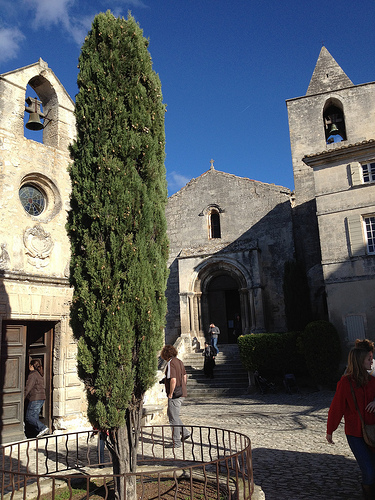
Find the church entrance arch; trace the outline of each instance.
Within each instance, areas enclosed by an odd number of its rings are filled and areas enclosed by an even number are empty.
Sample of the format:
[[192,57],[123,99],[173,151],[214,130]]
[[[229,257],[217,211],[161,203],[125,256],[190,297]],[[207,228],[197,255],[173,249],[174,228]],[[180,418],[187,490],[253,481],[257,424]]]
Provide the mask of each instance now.
[[226,344],[231,344],[236,342],[237,336],[243,333],[250,322],[249,313],[249,309],[246,305],[248,302],[246,281],[241,271],[231,264],[224,262],[216,262],[205,266],[198,274],[195,284],[195,291],[201,295],[201,323],[204,334],[207,335],[210,323],[214,323],[220,330],[219,343]]

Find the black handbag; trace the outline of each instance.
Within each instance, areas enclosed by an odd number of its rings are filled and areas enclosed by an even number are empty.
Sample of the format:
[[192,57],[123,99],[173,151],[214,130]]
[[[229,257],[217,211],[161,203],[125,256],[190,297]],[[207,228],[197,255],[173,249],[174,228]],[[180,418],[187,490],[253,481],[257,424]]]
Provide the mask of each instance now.
[[375,447],[375,425],[373,424],[365,424],[361,413],[359,409],[354,391],[354,390],[351,383],[350,384],[351,390],[355,405],[359,415],[361,423],[362,429],[363,437],[367,445],[372,446],[370,447]]

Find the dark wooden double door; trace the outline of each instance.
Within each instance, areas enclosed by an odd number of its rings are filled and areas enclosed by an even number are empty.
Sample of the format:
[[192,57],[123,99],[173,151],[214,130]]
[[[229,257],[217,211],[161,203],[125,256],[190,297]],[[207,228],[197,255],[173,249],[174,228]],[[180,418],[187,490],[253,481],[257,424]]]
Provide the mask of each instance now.
[[54,323],[38,321],[18,322],[5,322],[3,324],[1,342],[0,385],[0,408],[1,418],[0,422],[1,438],[1,444],[25,439],[25,431],[27,437],[33,437],[33,429],[24,428],[24,414],[25,410],[24,395],[25,385],[29,371],[28,367],[31,360],[37,358],[41,359],[44,371],[44,380],[46,391],[46,400],[42,410],[40,418],[44,424],[51,428],[52,384],[52,355],[54,332]]

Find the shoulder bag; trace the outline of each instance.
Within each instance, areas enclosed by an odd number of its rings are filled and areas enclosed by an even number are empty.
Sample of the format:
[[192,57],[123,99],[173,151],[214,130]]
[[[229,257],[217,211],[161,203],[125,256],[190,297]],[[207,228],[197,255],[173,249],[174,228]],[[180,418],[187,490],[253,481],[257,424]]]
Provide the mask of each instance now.
[[350,386],[355,405],[356,409],[358,412],[360,418],[362,429],[363,437],[367,445],[372,446],[370,447],[375,447],[375,425],[373,424],[365,424],[362,416],[359,409],[354,391],[354,390],[350,381]]
[[174,390],[172,398],[174,399],[177,398],[182,397],[183,392],[182,391],[182,386],[176,386]]

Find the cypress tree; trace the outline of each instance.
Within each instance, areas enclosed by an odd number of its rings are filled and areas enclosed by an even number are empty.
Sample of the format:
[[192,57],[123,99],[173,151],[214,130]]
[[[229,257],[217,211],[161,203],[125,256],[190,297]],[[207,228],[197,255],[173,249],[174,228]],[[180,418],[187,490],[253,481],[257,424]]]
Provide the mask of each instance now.
[[[70,168],[72,189],[67,228],[71,243],[70,283],[75,288],[71,310],[71,323],[74,335],[78,342],[78,371],[87,391],[89,421],[95,428],[109,431],[109,445],[116,475],[136,470],[136,456],[144,393],[154,383],[157,366],[157,352],[162,345],[166,305],[165,293],[167,274],[168,243],[166,233],[165,207],[167,199],[165,168],[164,107],[159,77],[153,70],[148,44],[138,24],[130,14],[127,19],[115,17],[109,12],[97,15],[82,47],[79,59],[78,92],[76,100],[77,137],[71,148],[73,162]],[[115,482],[117,498],[124,498],[123,481]],[[134,484],[127,487],[127,498],[134,498]]]

